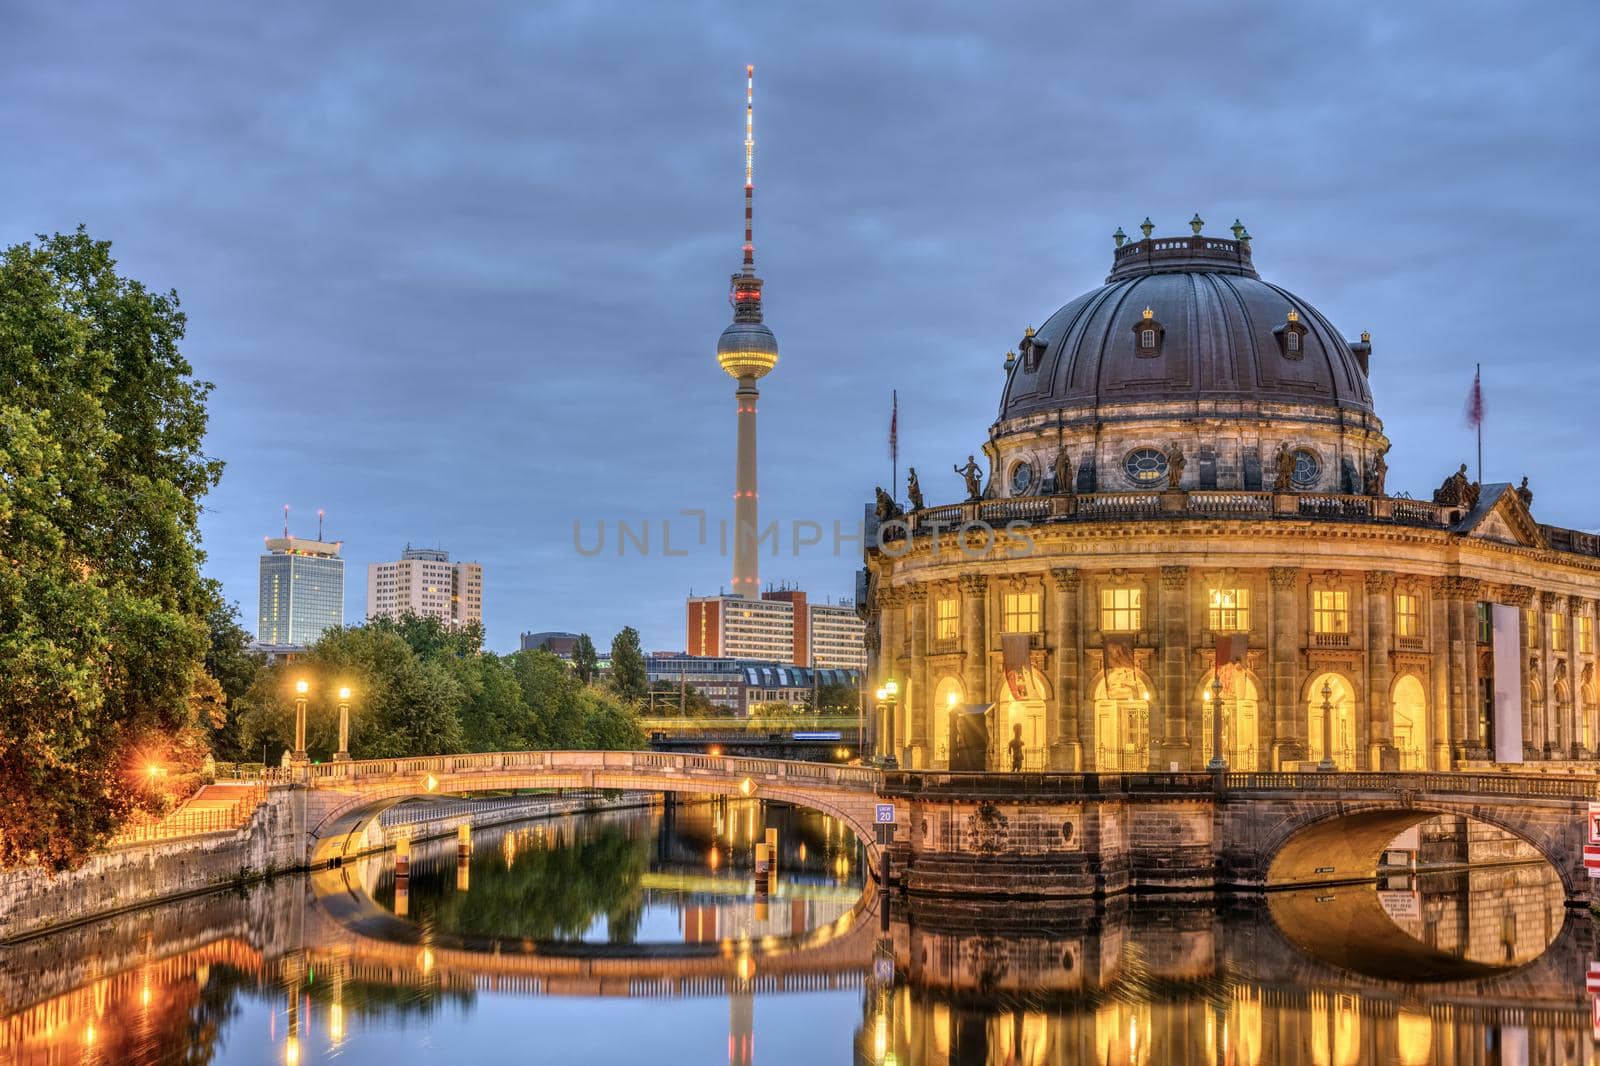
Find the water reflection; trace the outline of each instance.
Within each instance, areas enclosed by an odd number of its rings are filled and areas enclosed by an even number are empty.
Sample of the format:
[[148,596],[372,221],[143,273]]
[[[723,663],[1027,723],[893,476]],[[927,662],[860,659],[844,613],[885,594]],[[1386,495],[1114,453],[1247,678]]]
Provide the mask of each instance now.
[[[1565,913],[1544,866],[1502,866],[1328,891],[1182,904],[1127,899],[1050,909],[896,900],[885,924],[872,891],[861,897],[859,846],[829,820],[754,804],[711,804],[530,824],[477,835],[464,862],[453,839],[417,845],[402,889],[389,857],[123,916],[0,950],[0,1063],[381,1063],[403,1054],[412,1062],[525,1061],[535,1048],[546,1061],[919,1064],[976,1064],[1404,1064],[1593,1063],[1593,1045],[1584,980],[1595,934],[1586,915]],[[769,823],[780,830],[778,875],[763,898],[756,892],[752,847]]]

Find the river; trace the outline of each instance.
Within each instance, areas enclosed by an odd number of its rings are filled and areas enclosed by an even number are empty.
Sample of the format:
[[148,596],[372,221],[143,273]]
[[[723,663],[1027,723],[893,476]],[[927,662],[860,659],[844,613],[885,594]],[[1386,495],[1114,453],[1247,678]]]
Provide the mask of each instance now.
[[[1516,863],[1254,898],[1118,898],[1074,907],[882,899],[864,876],[862,847],[832,818],[775,805],[721,799],[543,820],[477,831],[467,859],[450,839],[416,844],[404,877],[390,852],[322,872],[150,907],[0,949],[0,1063],[371,1064],[613,1063],[928,1066],[996,1064],[1383,1066],[1593,1063],[1596,1045],[1585,976],[1596,950],[1591,919],[1565,908],[1556,874],[1542,863]],[[778,870],[761,893],[753,875],[753,846],[768,826],[779,831]]]

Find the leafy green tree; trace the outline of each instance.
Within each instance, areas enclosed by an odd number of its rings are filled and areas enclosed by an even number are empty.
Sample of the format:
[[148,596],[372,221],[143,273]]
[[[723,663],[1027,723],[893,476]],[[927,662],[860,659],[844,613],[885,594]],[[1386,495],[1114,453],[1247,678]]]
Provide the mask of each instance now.
[[525,747],[523,732],[526,715],[521,689],[510,658],[487,653],[458,662],[455,672],[464,692],[461,719],[464,743],[470,751],[516,750]]
[[622,629],[613,640],[611,648],[611,671],[610,682],[614,691],[624,700],[636,704],[644,699],[648,686],[648,677],[646,665],[638,632],[631,626]]
[[586,684],[593,684],[598,679],[598,656],[595,646],[587,633],[579,634],[574,644],[573,655],[573,665],[579,679]]
[[174,739],[194,729],[197,705],[214,704],[218,686],[205,680],[206,616],[216,601],[200,574],[199,503],[220,477],[221,464],[202,453],[209,383],[197,380],[178,348],[186,326],[176,293],[157,294],[118,273],[107,242],[94,241],[81,229],[8,248],[0,257],[0,833],[0,866],[35,861],[56,869],[78,864],[138,810],[158,808],[161,799],[143,786],[143,765],[187,753]]
[[705,717],[729,713],[726,709],[717,707],[703,692],[691,685],[665,680],[660,680],[651,684],[649,691],[651,713],[658,716],[671,717]]
[[229,761],[246,761],[251,757],[239,738],[237,702],[246,693],[265,664],[263,656],[249,650],[251,636],[241,625],[237,605],[223,600],[216,582],[209,582],[215,599],[207,616],[209,643],[205,658],[205,671],[216,683],[219,702],[200,718],[201,724],[209,727],[211,748],[217,758]]
[[482,650],[484,631],[481,623],[471,622],[458,626],[449,626],[435,616],[421,616],[408,611],[396,618],[382,616],[368,620],[362,627],[373,631],[397,633],[419,657],[428,660],[444,657],[464,659],[478,655]]
[[278,756],[293,744],[295,681],[308,680],[307,746],[314,758],[327,758],[337,749],[337,691],[342,685],[352,689],[349,748],[355,758],[383,758],[465,751],[461,714],[464,697],[462,682],[443,661],[421,659],[399,633],[387,627],[354,627],[328,631],[303,657],[262,671],[243,700],[240,727],[242,741],[252,751],[266,743],[270,759]]
[[860,697],[857,688],[847,683],[831,682],[817,686],[815,697],[815,705],[818,713],[825,715],[856,714]]

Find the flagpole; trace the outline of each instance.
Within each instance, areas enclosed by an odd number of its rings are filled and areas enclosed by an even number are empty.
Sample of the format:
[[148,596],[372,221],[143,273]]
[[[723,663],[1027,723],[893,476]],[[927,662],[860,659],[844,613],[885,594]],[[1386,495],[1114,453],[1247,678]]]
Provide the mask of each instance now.
[[[1483,477],[1482,470],[1482,429],[1483,419],[1480,413],[1476,420],[1477,446],[1477,481],[1481,486]],[[1475,375],[1475,391],[1478,397],[1481,397],[1481,362],[1476,364]],[[1478,399],[1479,407],[1481,412],[1481,399]]]
[[893,499],[898,500],[897,445],[897,390],[892,390],[892,410],[890,440],[891,462],[892,466],[890,495]]

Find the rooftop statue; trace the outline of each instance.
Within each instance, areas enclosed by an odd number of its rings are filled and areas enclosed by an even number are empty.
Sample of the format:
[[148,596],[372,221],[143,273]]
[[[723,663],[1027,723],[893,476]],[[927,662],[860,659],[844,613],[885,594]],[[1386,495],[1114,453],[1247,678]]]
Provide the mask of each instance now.
[[981,469],[976,463],[973,455],[969,454],[968,461],[965,466],[956,466],[952,469],[964,478],[969,502],[978,501],[982,497]]
[[908,497],[912,511],[921,511],[924,507],[924,500],[918,477],[914,467],[908,467]]
[[1053,469],[1055,489],[1055,494],[1072,494],[1074,490],[1072,475],[1072,465],[1066,449],[1064,445],[1059,447],[1053,462]]

